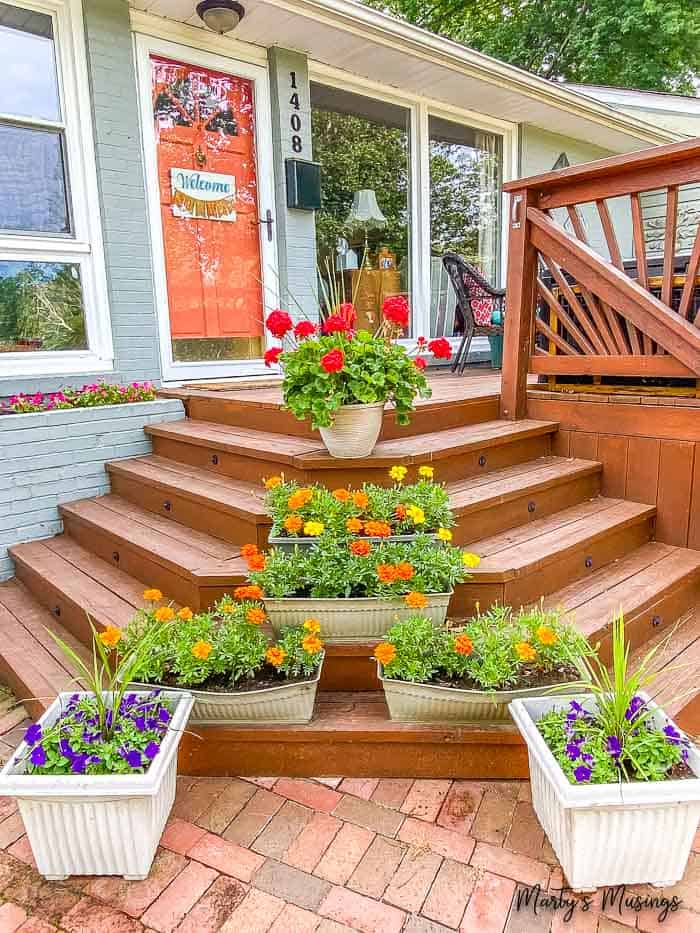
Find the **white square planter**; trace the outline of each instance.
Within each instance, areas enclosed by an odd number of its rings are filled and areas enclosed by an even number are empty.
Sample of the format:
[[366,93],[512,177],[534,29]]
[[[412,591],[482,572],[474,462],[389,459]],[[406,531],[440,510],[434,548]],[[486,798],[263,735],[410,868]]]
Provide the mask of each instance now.
[[[560,862],[569,886],[575,891],[588,891],[603,886],[649,883],[659,887],[671,886],[682,879],[700,817],[700,754],[694,745],[689,750],[688,765],[697,777],[679,780],[588,785],[574,785],[569,782],[537,728],[536,723],[549,710],[566,708],[571,698],[517,699],[510,704],[510,711],[528,747],[533,808]],[[670,720],[645,694],[639,693],[654,711],[652,721],[663,727]],[[589,695],[574,697],[589,711],[595,710],[595,702]]]
[[[129,880],[140,880],[147,877],[163,830],[175,798],[177,767],[177,749],[193,703],[190,694],[165,692],[161,696],[174,704],[174,709],[168,732],[162,742],[160,751],[145,774],[89,775],[27,775],[25,762],[15,766],[15,757],[26,754],[28,747],[23,741],[0,773],[0,794],[16,797],[39,872],[48,880],[62,880],[71,875],[120,875]],[[62,692],[38,722],[46,727],[52,726],[71,694]]]

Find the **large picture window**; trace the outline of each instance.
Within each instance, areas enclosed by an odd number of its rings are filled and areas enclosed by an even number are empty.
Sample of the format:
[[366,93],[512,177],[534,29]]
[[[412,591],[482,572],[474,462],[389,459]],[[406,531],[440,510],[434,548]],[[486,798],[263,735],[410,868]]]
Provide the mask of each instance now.
[[0,378],[111,369],[111,345],[99,230],[99,214],[96,209],[90,121],[80,110],[80,82],[87,82],[80,50],[73,47],[73,16],[80,15],[76,0],[56,0],[27,5],[0,1],[0,57],[4,76],[0,86]]

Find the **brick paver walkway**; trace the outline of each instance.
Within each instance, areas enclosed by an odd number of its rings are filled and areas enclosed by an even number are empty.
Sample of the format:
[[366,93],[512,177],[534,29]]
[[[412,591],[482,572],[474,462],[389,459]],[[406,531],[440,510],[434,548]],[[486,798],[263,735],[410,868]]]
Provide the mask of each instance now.
[[[148,880],[126,883],[120,878],[73,878],[64,883],[47,883],[36,873],[22,823],[12,800],[0,798],[0,933],[139,933],[143,931],[190,933],[438,933],[457,930],[470,933],[626,933],[635,928],[646,933],[700,933],[700,832],[683,883],[662,894],[682,898],[681,907],[659,923],[659,909],[603,909],[598,896],[586,912],[580,899],[568,923],[565,909],[532,911],[517,900],[527,886],[540,885],[544,893],[561,888],[561,872],[531,808],[528,783],[382,779],[199,779],[180,777],[176,803]],[[630,893],[659,894],[643,888]]]

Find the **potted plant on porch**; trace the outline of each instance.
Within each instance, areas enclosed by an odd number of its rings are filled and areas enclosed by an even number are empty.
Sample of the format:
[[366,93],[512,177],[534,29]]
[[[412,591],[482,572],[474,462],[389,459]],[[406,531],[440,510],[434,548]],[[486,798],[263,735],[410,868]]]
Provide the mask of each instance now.
[[330,455],[337,458],[362,458],[370,455],[378,439],[386,403],[394,404],[397,424],[407,424],[417,395],[426,399],[432,394],[424,374],[426,359],[420,353],[427,349],[437,356],[451,355],[450,343],[443,338],[430,341],[420,338],[412,351],[396,341],[409,326],[409,306],[404,296],[391,296],[385,300],[382,309],[383,322],[375,334],[365,330],[355,331],[356,313],[351,302],[341,303],[322,323],[319,330],[312,322],[304,320],[295,325],[289,314],[280,310],[273,311],[266,320],[267,329],[277,338],[292,343],[286,353],[283,346],[268,350],[265,357],[266,365],[281,364],[283,369],[283,394],[285,404],[300,421],[310,419],[314,428],[318,428]]
[[327,643],[360,643],[383,637],[396,619],[409,617],[419,610],[436,625],[444,622],[454,585],[467,578],[467,569],[478,565],[478,557],[434,540],[426,535],[419,535],[410,543],[382,543],[375,545],[367,540],[321,538],[315,547],[287,552],[275,548],[251,562],[250,578],[263,594],[265,608],[275,633],[287,625],[300,624],[309,616],[319,620]]
[[536,607],[515,612],[508,607],[495,606],[460,626],[435,628],[430,621],[419,615],[397,623],[389,630],[386,640],[375,647],[374,654],[391,718],[402,722],[499,723],[509,721],[508,705],[514,698],[540,695],[549,688],[576,690],[580,681],[579,658],[591,651],[588,643],[573,626],[562,621],[559,612]]
[[[311,720],[324,657],[319,622],[312,618],[305,618],[300,625],[284,627],[276,640],[271,640],[265,629],[266,617],[255,585],[235,588],[233,598],[225,595],[210,611],[195,614],[187,606],[177,611],[162,602],[162,595],[159,590],[146,591],[154,600],[148,609],[140,611],[126,628],[124,639],[126,650],[138,643],[145,635],[149,636],[150,650],[140,655],[139,662],[131,671],[134,687],[144,686],[191,693],[195,701],[190,719],[192,725],[303,723]],[[259,552],[250,545],[247,553],[251,558]]]
[[72,649],[53,636],[67,655],[86,690],[60,694],[39,720],[27,729],[24,740],[0,772],[0,794],[17,797],[19,808],[39,872],[48,880],[61,880],[71,875],[123,875],[124,879],[139,880],[147,876],[175,796],[178,745],[192,706],[192,697],[187,692],[135,691],[128,686],[133,671],[152,647],[152,632],[135,641],[128,652],[117,653],[114,649],[122,637],[119,629],[109,627],[99,635],[93,631],[93,664],[85,664]]
[[586,660],[588,693],[567,701],[553,697],[514,700],[510,711],[528,747],[533,806],[557,856],[570,887],[576,891],[623,884],[650,884],[660,887],[671,886],[682,878],[700,817],[700,752],[644,690],[654,682],[656,657],[665,642],[651,650],[632,673],[622,616],[614,619],[612,631],[613,668],[612,676],[596,656]]

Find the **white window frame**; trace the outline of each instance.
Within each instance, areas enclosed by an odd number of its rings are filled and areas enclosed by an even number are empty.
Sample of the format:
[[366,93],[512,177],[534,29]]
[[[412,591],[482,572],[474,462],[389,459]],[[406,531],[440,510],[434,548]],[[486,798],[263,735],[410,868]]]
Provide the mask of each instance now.
[[[92,128],[92,119],[81,0],[4,0],[7,4],[50,15],[53,21],[53,38],[62,121],[54,124],[63,130],[67,197],[72,224],[72,233],[56,235],[0,232],[0,260],[38,261],[71,263],[79,266],[88,348],[84,350],[32,351],[0,354],[0,393],[3,380],[24,377],[98,373],[112,371],[114,360]],[[50,126],[51,121],[16,118],[16,124]]]

